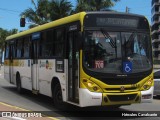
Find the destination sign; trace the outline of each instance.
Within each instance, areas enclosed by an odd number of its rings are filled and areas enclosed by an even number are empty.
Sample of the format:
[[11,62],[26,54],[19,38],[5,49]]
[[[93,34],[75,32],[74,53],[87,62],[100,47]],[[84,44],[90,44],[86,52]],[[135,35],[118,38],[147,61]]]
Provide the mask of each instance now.
[[101,26],[99,27],[104,26],[112,26],[127,27],[132,27],[136,28],[138,25],[138,20],[136,19],[131,19],[117,18],[96,18],[96,22],[97,26]]
[[148,21],[145,17],[136,15],[124,14],[112,13],[108,14],[110,13],[105,13],[105,12],[101,14],[97,12],[97,13],[92,14],[90,13],[89,15],[89,13],[85,16],[84,21],[84,27],[85,29],[89,29],[92,28],[92,29],[96,28],[100,28],[115,29],[138,29],[145,30],[149,31],[150,28],[149,27]]

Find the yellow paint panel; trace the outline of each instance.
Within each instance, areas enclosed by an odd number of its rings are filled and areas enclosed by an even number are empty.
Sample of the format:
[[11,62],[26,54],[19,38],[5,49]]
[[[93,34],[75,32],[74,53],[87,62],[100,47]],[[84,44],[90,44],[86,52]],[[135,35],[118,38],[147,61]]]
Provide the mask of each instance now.
[[10,63],[10,60],[5,60],[4,63],[5,66],[15,66],[24,67],[24,60],[13,60],[13,63]]
[[86,74],[83,70],[82,63],[82,50],[80,50],[80,76],[81,74],[80,79],[80,88],[86,88],[86,86],[84,85],[82,81],[84,80],[82,79],[90,79],[90,76]]
[[5,66],[9,66],[9,60],[4,60],[4,64]]

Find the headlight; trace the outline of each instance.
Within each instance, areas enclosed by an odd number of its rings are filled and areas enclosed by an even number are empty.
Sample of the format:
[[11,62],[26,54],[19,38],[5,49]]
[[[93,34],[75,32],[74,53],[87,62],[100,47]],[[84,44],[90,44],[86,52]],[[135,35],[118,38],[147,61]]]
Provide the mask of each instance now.
[[146,90],[150,89],[153,84],[153,77],[150,77],[148,81],[141,87],[141,90]]
[[87,79],[83,79],[83,83],[89,91],[94,92],[102,92],[102,89],[96,84],[90,80]]

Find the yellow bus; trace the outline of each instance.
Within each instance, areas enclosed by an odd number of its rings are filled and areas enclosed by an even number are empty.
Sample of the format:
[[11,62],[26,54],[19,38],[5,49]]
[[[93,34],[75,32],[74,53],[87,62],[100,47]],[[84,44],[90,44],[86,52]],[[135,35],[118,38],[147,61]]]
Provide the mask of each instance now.
[[5,79],[11,83],[16,85],[18,92],[22,92],[23,89],[27,89],[32,91],[37,94],[39,93],[53,98],[53,101],[56,106],[60,106],[64,103],[69,103],[80,107],[95,106],[110,106],[114,105],[118,106],[125,105],[129,105],[134,103],[151,102],[153,95],[153,71],[152,50],[149,24],[147,20],[144,16],[139,15],[114,12],[101,11],[99,12],[82,12],[57,20],[10,36],[6,38],[5,48],[4,75]]

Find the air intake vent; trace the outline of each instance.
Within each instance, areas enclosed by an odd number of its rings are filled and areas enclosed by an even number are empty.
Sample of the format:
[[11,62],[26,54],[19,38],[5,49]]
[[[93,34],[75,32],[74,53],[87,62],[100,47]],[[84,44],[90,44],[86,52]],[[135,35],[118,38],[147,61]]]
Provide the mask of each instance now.
[[130,94],[128,95],[108,95],[109,100],[113,102],[124,101],[130,101],[135,99],[137,95],[138,94]]

